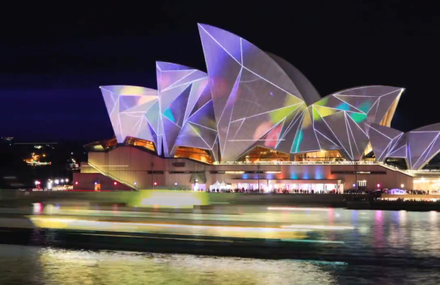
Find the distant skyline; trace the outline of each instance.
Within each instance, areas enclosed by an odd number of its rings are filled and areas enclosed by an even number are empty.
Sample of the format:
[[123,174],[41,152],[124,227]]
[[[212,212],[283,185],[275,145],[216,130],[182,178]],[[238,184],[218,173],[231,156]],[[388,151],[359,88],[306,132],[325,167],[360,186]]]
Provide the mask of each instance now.
[[126,84],[155,88],[155,61],[170,61],[206,71],[201,44],[198,37],[197,22],[206,23],[220,27],[239,35],[265,50],[286,59],[304,73],[322,96],[350,87],[375,84],[396,86],[406,88],[399,103],[392,126],[404,132],[428,124],[440,122],[438,111],[438,89],[437,85],[440,43],[439,38],[440,19],[433,16],[435,9],[420,5],[405,6],[397,2],[377,4],[361,1],[340,4],[327,2],[280,5],[285,1],[272,1],[262,6],[223,1],[214,9],[204,1],[183,4],[161,1],[144,9],[119,5],[74,7],[54,13],[50,7],[37,6],[20,9],[21,16],[7,14],[0,20],[3,27],[8,27],[0,47],[0,136],[13,136],[21,140],[72,140],[89,141],[111,138],[113,133],[99,88],[100,85]]

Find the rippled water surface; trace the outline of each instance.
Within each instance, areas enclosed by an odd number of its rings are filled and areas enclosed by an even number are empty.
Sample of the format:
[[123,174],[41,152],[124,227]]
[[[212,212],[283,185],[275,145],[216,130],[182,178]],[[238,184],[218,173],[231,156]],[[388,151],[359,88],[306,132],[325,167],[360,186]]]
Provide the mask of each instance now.
[[10,245],[0,245],[0,284],[171,284],[320,284],[440,284],[440,214],[436,212],[420,213],[384,211],[353,211],[333,210],[322,212],[286,213],[261,214],[260,220],[274,220],[290,223],[301,222],[310,226],[317,225],[342,225],[349,226],[350,230],[311,230],[306,234],[315,240],[339,241],[338,247],[325,247],[314,253],[317,259],[325,259],[327,254],[340,258],[341,262],[327,262],[288,260],[272,260],[169,254],[136,253],[130,252],[65,250],[32,246]]
[[386,268],[367,266],[357,266],[353,267],[347,264],[288,260],[268,260],[196,256],[188,255],[173,255],[115,252],[92,252],[41,248],[10,245],[0,245],[0,284],[178,284],[268,284],[378,284],[436,284],[440,277],[440,272],[422,269],[400,268]]

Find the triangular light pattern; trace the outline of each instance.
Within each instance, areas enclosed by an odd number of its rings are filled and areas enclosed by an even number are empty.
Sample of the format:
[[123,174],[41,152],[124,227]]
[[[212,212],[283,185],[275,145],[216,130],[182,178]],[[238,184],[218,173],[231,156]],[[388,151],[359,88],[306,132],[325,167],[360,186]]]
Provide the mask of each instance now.
[[[177,142],[183,146],[191,146],[191,141],[186,140],[193,140],[194,134],[193,128],[185,127],[190,116],[190,111],[202,103],[197,102],[202,98],[204,102],[210,95],[210,89],[208,75],[201,71],[178,64],[162,62],[156,62],[157,85],[159,92],[159,98],[161,111],[161,119],[163,130],[162,135],[164,139],[164,155],[167,157],[173,157],[178,145]],[[194,117],[202,110],[198,110],[199,112],[195,112],[191,118],[192,123],[206,124],[205,116]],[[208,146],[202,144],[203,148],[210,150]],[[197,147],[202,147],[198,143]]]
[[[304,101],[298,89],[283,69],[269,55],[246,40],[227,31],[209,25],[199,24],[199,31],[211,84],[215,114],[218,125],[219,139],[221,156],[223,161],[234,160],[251,147],[264,135],[288,115],[287,114],[277,121],[272,118],[277,117],[276,110],[296,104],[301,105]],[[230,123],[244,119],[243,126],[235,138],[231,141],[229,133]]]
[[149,130],[148,125],[144,122],[145,120],[152,125],[157,125],[159,120],[159,112],[153,110],[149,117],[146,116],[147,113],[155,104],[158,108],[158,94],[156,90],[142,87],[132,86],[121,86],[102,86],[101,90],[114,131],[118,143],[123,143],[127,137],[135,137],[141,139],[152,141],[157,147],[159,143],[157,140],[153,140],[153,135]]
[[[179,146],[197,147],[211,151],[215,161],[225,161],[236,160],[255,146],[262,146],[288,153],[302,153],[323,150],[339,150],[347,160],[360,160],[367,145],[371,143],[379,161],[383,161],[389,156],[407,157],[411,168],[422,167],[440,145],[439,137],[433,134],[417,135],[417,131],[405,134],[388,128],[403,89],[389,86],[366,86],[347,89],[329,95],[322,98],[307,78],[295,67],[280,57],[263,51],[245,39],[219,28],[199,23],[199,32],[208,73],[179,64],[164,62],[156,62],[156,70],[158,91],[142,87],[128,86],[106,86],[101,89],[109,116],[118,142],[122,144],[127,136],[153,141],[160,156],[163,148],[165,157],[172,157]],[[413,150],[414,146],[420,144],[413,136],[423,137],[423,151]],[[418,129],[419,133],[427,131]]]

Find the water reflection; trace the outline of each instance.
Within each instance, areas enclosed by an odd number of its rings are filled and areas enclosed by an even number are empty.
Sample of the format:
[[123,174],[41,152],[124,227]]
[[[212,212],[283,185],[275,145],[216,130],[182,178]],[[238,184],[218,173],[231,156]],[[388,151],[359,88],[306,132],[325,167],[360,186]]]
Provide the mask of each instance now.
[[[77,219],[73,222],[66,222],[70,217],[58,218],[57,223],[51,225],[59,228],[68,225],[74,228],[86,230],[90,228],[99,231],[98,225],[104,229],[123,230],[127,232],[164,233],[231,238],[240,237],[303,239],[319,246],[307,253],[315,254],[309,259],[342,261],[348,264],[295,261],[291,260],[273,261],[266,260],[182,255],[140,254],[115,252],[95,252],[60,250],[4,245],[0,245],[0,284],[215,284],[390,284],[419,282],[419,284],[436,284],[440,277],[440,244],[438,240],[440,233],[440,212],[378,211],[331,209],[317,211],[284,209],[261,211],[241,207],[233,213],[218,210],[214,213],[176,213],[172,212],[130,213],[118,210],[118,218],[139,218],[138,223],[124,224],[106,220],[88,221],[91,215],[112,216],[115,209],[104,212],[76,210],[71,212]],[[36,230],[31,239],[50,246],[50,241],[58,237],[47,234],[43,236]],[[45,215],[36,215],[36,219],[44,219]],[[304,248],[303,244],[294,249]],[[50,219],[57,215],[49,215]]]
[[323,264],[286,260],[279,261],[273,260],[245,259],[239,258],[205,257],[186,255],[144,254],[117,252],[96,252],[48,249],[33,247],[11,246],[0,245],[0,263],[8,261],[7,274],[5,268],[0,268],[0,284],[127,284],[180,284],[266,284],[338,284],[336,277],[332,272],[341,265],[331,263]]

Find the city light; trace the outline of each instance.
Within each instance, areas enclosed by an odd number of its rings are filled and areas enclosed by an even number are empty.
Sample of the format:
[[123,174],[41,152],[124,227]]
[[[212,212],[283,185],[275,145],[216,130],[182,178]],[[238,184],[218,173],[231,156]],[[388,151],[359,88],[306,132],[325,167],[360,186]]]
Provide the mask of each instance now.
[[154,186],[157,186],[157,182],[154,182]]
[[381,184],[377,184],[377,188],[380,188],[381,186]]
[[269,207],[266,209],[271,210],[278,210],[295,211],[330,211],[330,208],[308,208],[290,207]]
[[78,185],[78,181],[75,181],[75,185]]
[[41,182],[37,180],[36,182],[35,180],[35,185],[40,185],[41,183]]
[[54,180],[55,184],[59,184],[60,181],[57,179]]
[[137,182],[134,182],[134,185],[137,185]]
[[116,181],[112,184],[117,185],[117,182]]
[[96,185],[99,183],[95,182],[93,183]]
[[174,185],[177,186],[178,184],[176,181]]
[[404,184],[402,184],[400,185],[402,189],[404,188]]

